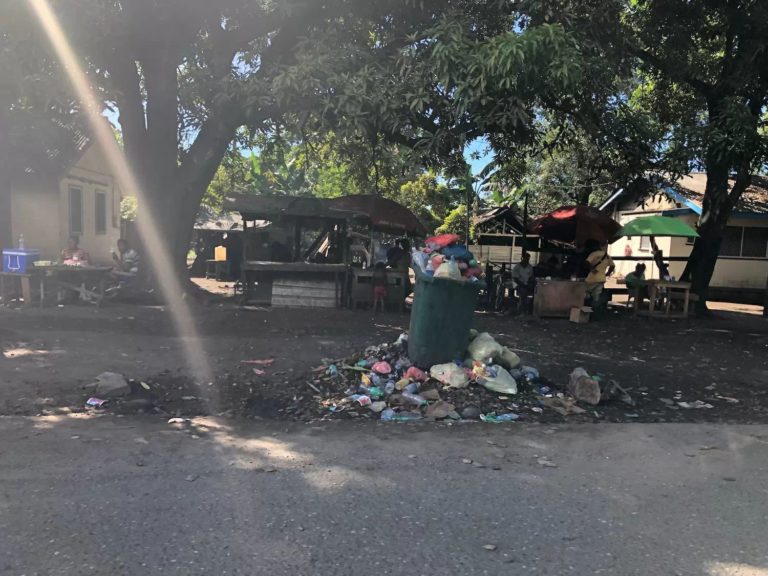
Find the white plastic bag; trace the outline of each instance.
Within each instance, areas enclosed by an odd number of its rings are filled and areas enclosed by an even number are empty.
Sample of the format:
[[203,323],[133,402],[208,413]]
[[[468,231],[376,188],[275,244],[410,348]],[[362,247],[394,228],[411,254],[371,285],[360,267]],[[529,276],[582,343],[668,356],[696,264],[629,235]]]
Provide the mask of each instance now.
[[462,280],[461,272],[458,265],[455,261],[451,260],[442,263],[437,269],[434,274],[434,277],[439,278],[447,278],[455,280]]
[[484,362],[490,359],[500,358],[502,355],[502,347],[488,332],[482,332],[475,339],[470,342],[467,351],[469,357],[473,360]]
[[430,376],[440,382],[445,386],[451,388],[466,388],[469,383],[469,379],[464,370],[460,367],[453,363],[433,365],[430,369]]
[[477,377],[477,382],[489,390],[502,394],[517,394],[518,390],[517,383],[507,370],[500,366],[494,366],[493,371],[497,373],[494,377],[489,373],[481,377]]

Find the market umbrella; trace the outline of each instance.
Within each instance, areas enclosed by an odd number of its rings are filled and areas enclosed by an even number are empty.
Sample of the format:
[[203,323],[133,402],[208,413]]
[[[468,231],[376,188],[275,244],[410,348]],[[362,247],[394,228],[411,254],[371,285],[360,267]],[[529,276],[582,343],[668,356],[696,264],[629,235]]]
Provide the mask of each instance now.
[[617,234],[618,237],[647,236],[677,237],[696,238],[700,235],[691,227],[682,220],[675,218],[656,215],[634,219],[622,227]]
[[370,195],[349,195],[328,200],[330,206],[336,209],[355,212],[366,216],[370,219],[372,227],[378,230],[400,234],[404,233],[417,236],[425,236],[425,228],[418,218],[406,207],[392,200],[378,196]]
[[545,240],[581,246],[585,245],[587,241],[591,240],[603,243],[614,237],[621,226],[609,216],[596,208],[588,206],[565,206],[536,219],[531,223],[530,232],[538,235]]

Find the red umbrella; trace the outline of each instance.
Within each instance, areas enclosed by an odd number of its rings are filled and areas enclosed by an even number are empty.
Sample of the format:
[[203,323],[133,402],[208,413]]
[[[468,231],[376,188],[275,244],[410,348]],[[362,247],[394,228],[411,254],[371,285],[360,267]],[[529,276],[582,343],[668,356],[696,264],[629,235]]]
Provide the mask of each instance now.
[[379,196],[369,195],[351,195],[330,199],[328,202],[333,208],[357,212],[370,218],[373,228],[398,234],[411,234],[419,236],[425,236],[424,226],[419,220],[409,209],[394,201]]
[[534,220],[531,224],[530,229],[531,233],[536,234],[549,241],[554,241],[579,246],[583,246],[587,241],[592,240],[602,243],[611,240],[621,227],[616,221],[596,208],[588,206],[564,206]]

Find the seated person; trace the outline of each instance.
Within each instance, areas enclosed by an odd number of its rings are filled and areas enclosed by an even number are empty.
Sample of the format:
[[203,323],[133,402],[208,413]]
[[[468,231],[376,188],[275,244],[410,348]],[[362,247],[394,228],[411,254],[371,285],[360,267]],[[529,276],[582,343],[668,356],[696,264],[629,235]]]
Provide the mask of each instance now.
[[113,275],[125,278],[134,278],[138,276],[139,270],[140,258],[138,253],[135,249],[131,248],[127,240],[123,239],[119,239],[117,243],[118,253],[113,251],[112,255],[115,263],[115,267],[113,271]]
[[625,278],[626,285],[631,295],[635,297],[637,303],[649,298],[648,286],[645,277],[646,265],[643,263],[638,263],[636,266],[634,271],[628,274]]
[[530,263],[530,254],[523,251],[521,262],[515,265],[511,272],[511,278],[515,289],[519,297],[523,307],[527,309],[528,301],[533,295],[535,284],[534,270]]
[[87,266],[89,263],[89,253],[79,247],[79,238],[75,234],[69,237],[67,244],[67,248],[63,249],[60,255],[60,260],[63,265],[76,266]]

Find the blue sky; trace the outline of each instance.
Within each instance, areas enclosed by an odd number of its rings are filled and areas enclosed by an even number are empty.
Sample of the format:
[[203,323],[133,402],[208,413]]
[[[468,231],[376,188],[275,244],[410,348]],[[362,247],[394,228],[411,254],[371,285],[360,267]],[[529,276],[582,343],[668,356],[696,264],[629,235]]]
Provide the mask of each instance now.
[[[472,169],[472,173],[476,175],[494,158],[494,154],[488,150],[489,146],[487,139],[483,138],[478,138],[470,143],[465,149],[464,155],[467,161],[470,165]],[[478,154],[479,158],[475,159],[471,158],[473,154]]]

